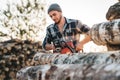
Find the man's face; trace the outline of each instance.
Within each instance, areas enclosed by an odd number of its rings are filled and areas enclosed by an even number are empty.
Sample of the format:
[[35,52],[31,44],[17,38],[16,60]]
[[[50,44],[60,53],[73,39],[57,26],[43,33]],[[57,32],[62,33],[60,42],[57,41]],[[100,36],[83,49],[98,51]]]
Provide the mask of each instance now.
[[62,15],[62,13],[57,11],[51,11],[50,10],[49,15],[53,21],[57,24],[60,22]]

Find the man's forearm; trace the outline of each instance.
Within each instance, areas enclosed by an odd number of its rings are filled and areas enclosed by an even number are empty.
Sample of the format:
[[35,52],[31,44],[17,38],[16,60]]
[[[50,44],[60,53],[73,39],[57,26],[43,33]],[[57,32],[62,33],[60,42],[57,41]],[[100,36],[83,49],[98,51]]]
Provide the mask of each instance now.
[[89,35],[85,35],[85,37],[80,43],[84,45],[85,44],[90,41],[91,41],[91,37]]
[[84,44],[85,44],[91,40],[91,37],[87,35],[85,35],[85,38],[81,41],[77,43],[76,48],[77,51],[83,50],[83,48]]

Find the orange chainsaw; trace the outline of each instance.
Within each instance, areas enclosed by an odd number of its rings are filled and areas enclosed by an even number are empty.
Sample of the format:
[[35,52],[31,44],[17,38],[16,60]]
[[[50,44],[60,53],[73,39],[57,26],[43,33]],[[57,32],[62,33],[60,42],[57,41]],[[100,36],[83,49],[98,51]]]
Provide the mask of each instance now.
[[[72,41],[66,42],[62,40],[63,41],[57,40],[55,45],[55,42],[54,45],[56,47],[56,51],[54,51],[59,53],[60,52],[62,54],[66,54],[75,53],[76,51]],[[58,48],[58,46],[59,46],[59,47]]]

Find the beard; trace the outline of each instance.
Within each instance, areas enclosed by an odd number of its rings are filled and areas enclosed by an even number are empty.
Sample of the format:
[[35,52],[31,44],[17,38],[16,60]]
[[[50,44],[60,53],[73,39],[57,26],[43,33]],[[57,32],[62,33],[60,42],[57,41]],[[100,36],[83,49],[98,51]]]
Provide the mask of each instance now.
[[62,16],[63,15],[61,15],[58,21],[58,22],[55,23],[58,24],[61,22]]

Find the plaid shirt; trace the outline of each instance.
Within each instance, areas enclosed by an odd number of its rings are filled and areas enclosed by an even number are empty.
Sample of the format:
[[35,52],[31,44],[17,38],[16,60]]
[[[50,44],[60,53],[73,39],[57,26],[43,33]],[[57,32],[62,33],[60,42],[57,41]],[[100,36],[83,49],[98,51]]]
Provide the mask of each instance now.
[[[47,27],[47,32],[46,30],[47,33],[45,38],[43,42],[43,47],[45,50],[45,46],[48,42],[49,44],[53,43],[54,45],[54,43],[58,44],[55,42],[59,40],[60,41],[64,40],[63,41],[67,42],[72,41],[75,47],[76,43],[80,40],[80,34],[87,33],[88,32],[90,28],[87,26],[82,24],[79,20],[69,19],[65,18],[66,20],[66,22],[63,28],[63,32],[61,33],[59,30],[57,25],[56,24],[52,24]],[[59,47],[61,46],[55,46],[55,48]]]

